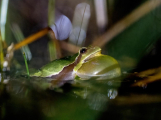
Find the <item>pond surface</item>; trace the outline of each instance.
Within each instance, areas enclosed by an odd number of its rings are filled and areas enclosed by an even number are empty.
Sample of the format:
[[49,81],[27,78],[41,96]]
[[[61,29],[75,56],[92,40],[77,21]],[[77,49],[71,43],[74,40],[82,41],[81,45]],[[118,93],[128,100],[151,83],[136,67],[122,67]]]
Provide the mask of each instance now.
[[2,120],[14,119],[19,120],[36,120],[34,119],[43,120],[54,120],[52,119],[61,120],[91,120],[116,119],[123,120],[140,119],[144,119],[148,120],[161,118],[160,112],[161,102],[161,98],[160,89],[158,83],[153,83],[143,88],[129,87],[133,80],[126,79],[120,78],[109,80],[95,81],[97,80],[77,81],[70,81],[62,86],[54,88],[50,84],[46,79],[34,78],[28,78],[24,76],[17,76],[6,80],[8,79],[4,79],[4,84],[0,83],[0,116]]

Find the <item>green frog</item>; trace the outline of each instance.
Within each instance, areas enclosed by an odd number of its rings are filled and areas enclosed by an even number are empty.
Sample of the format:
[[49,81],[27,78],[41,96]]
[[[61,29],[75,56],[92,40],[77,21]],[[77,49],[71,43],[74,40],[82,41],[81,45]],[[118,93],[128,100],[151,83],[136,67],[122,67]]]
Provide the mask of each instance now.
[[46,77],[58,80],[75,80],[73,79],[82,80],[87,80],[93,77],[95,77],[99,80],[104,79],[109,79],[113,78],[118,77],[121,75],[121,70],[119,65],[117,61],[112,57],[107,55],[101,54],[101,48],[97,47],[93,47],[91,46],[89,47],[82,47],[77,54],[75,54],[72,56],[70,56],[55,60],[52,61],[40,68],[40,70],[39,70],[32,75],[30,76],[42,77]]

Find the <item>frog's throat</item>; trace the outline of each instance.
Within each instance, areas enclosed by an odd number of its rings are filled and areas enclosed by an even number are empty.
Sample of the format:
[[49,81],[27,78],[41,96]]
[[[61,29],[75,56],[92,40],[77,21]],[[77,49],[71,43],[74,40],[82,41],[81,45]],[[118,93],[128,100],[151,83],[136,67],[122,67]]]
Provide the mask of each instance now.
[[[95,52],[89,56],[85,59],[84,60],[80,60],[76,66],[74,67],[73,71],[75,74],[82,65],[84,63],[90,59],[94,57],[102,55],[101,52],[102,51],[99,51]],[[78,57],[79,59],[79,56]]]

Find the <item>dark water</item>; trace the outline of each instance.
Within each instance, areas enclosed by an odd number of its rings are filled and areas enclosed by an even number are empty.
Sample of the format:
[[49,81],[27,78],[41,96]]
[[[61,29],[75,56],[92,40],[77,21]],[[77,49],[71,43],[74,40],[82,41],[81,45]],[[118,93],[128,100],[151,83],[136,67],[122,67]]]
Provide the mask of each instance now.
[[71,81],[63,86],[55,88],[50,86],[46,79],[34,78],[27,78],[24,76],[17,76],[12,78],[8,79],[9,81],[5,84],[0,83],[0,118],[3,120],[15,119],[18,120],[36,120],[34,119],[41,120],[96,120],[117,119],[122,120],[145,119],[149,120],[156,119],[161,119],[160,111],[161,103],[161,99],[160,88],[158,83],[154,83],[147,86],[143,88],[129,87],[133,80],[124,79],[124,77],[110,80],[96,81],[97,80],[78,81]]

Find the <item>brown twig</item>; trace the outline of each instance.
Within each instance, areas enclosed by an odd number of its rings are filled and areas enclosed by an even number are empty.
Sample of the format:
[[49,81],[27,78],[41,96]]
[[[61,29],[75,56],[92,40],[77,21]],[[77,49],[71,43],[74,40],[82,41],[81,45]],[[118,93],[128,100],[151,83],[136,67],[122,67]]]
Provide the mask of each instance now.
[[60,41],[60,45],[62,49],[63,47],[63,49],[73,53],[77,53],[79,51],[80,47],[74,45],[63,41]]
[[48,27],[46,28],[42,30],[41,30],[33,35],[30,36],[23,40],[22,42],[15,44],[14,49],[15,50],[16,50],[28,44],[33,43],[31,42],[38,40],[36,39],[40,38],[48,33],[51,29]]
[[141,80],[131,85],[133,87],[143,87],[147,86],[147,84],[157,81],[161,79],[161,74],[160,73],[153,76],[150,76],[143,80]]
[[160,80],[161,80],[161,67],[157,68],[155,68],[146,70],[139,73],[138,74],[137,76],[140,77],[146,77],[144,79],[136,82],[131,85],[133,87],[137,87],[135,86],[142,87],[143,87],[150,83]]

